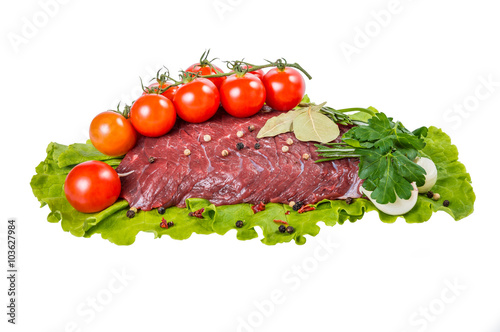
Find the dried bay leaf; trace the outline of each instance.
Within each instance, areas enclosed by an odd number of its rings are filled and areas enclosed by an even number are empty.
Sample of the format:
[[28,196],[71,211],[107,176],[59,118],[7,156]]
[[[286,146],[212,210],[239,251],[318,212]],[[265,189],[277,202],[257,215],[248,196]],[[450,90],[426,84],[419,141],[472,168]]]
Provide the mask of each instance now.
[[283,113],[275,117],[269,119],[261,129],[258,134],[256,138],[271,137],[276,136],[280,134],[285,133],[292,131],[292,124],[294,119],[299,115],[307,111],[309,108],[299,108],[299,109]]
[[338,125],[325,115],[315,111],[310,107],[307,111],[300,114],[294,118],[292,126],[293,126],[293,130],[297,139],[301,141],[312,141],[324,143],[331,142],[339,136],[340,132]]

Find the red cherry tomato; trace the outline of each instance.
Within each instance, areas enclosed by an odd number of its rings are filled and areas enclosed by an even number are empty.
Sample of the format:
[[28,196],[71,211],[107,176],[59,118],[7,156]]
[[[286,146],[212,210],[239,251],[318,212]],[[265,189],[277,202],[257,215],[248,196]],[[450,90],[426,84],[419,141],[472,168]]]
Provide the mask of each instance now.
[[[264,75],[264,71],[262,69],[257,69],[259,70],[252,71],[247,73],[252,74],[258,77],[258,78],[262,80]],[[247,67],[246,65],[242,65],[241,67],[242,69],[246,69]],[[252,66],[250,66],[247,68],[252,68]]]
[[95,148],[102,153],[111,156],[120,156],[125,154],[135,146],[137,138],[136,132],[130,122],[122,115],[118,113],[110,111],[106,111],[97,115],[91,122],[89,133],[90,139]]
[[[223,73],[223,72],[219,67],[213,66],[213,68],[209,66],[200,66],[200,64],[199,63],[195,63],[186,69],[186,72],[197,73],[201,75],[211,75]],[[217,77],[215,78],[208,78],[211,82],[215,84],[218,90],[219,89],[222,83],[226,78],[227,77]]]
[[217,111],[220,104],[220,98],[219,91],[213,83],[207,79],[203,78],[199,78],[187,83],[180,87],[175,96],[173,101],[176,110],[179,117],[188,122],[195,123],[203,122],[211,118]]
[[118,175],[114,169],[105,163],[100,161],[88,161],[78,165],[71,170],[67,176],[64,185],[65,196],[70,204],[77,210],[84,213],[92,213],[101,211],[114,204],[119,196],[121,189],[121,183]]
[[130,119],[135,129],[142,135],[150,137],[156,137],[161,136],[169,132],[175,124],[176,118],[176,112],[173,103],[164,96],[155,94],[147,94],[138,98],[131,107],[130,114]]
[[265,74],[263,80],[267,95],[265,103],[275,110],[283,111],[287,111],[297,106],[302,99],[305,92],[305,82],[301,74],[293,68],[287,67],[282,70],[275,68],[272,69]]
[[248,117],[257,113],[262,107],[266,99],[266,91],[262,82],[258,77],[249,73],[247,73],[242,76],[234,75],[229,76],[221,86],[220,91],[222,106],[228,113],[236,117]]
[[[161,94],[170,100],[173,100],[173,98],[179,87],[180,86],[175,86],[168,89]],[[153,91],[150,93],[157,93],[159,84],[160,83],[156,82],[151,84],[147,88]],[[171,82],[167,82],[163,84],[162,83],[161,89],[164,89],[172,84]],[[144,92],[143,95],[148,94],[148,92]]]

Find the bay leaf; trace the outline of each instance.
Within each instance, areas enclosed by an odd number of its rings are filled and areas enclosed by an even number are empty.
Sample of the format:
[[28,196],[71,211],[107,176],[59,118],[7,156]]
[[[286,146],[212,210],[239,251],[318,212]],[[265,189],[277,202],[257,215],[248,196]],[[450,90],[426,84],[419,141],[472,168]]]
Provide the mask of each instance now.
[[285,133],[292,131],[292,124],[294,119],[299,115],[307,111],[310,107],[306,107],[286,112],[274,117],[268,119],[264,126],[262,127],[257,135],[257,138],[270,137],[276,136],[280,134]]
[[338,125],[326,116],[310,108],[307,111],[300,114],[293,120],[293,130],[297,139],[301,141],[312,141],[324,143],[331,142],[339,136],[340,132]]

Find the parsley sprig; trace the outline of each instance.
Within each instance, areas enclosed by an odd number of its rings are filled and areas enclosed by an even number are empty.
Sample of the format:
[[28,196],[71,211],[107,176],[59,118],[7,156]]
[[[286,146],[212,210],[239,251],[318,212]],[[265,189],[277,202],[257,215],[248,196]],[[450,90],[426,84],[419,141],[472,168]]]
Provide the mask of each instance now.
[[383,113],[377,113],[368,120],[367,124],[354,127],[344,134],[340,143],[329,143],[325,145],[316,144],[318,155],[324,158],[315,162],[320,162],[352,157],[360,158],[359,169],[359,177],[364,180],[363,186],[366,190],[373,191],[371,197],[381,204],[392,203],[399,197],[403,199],[409,199],[413,189],[412,182],[416,182],[417,186],[425,184],[425,170],[412,161],[417,157],[418,151],[426,147],[423,139],[427,134],[427,127],[422,127],[412,132],[406,129],[401,122],[394,122],[392,118],[388,117]]

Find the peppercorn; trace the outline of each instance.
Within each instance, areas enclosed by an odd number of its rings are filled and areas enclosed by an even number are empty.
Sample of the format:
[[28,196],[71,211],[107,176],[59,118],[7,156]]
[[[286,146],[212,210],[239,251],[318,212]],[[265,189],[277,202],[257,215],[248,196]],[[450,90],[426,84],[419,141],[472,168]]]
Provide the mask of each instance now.
[[296,203],[294,201],[290,201],[289,204],[289,206],[293,208],[293,207]]
[[444,200],[443,202],[443,206],[448,207],[450,203],[448,200]]
[[292,145],[294,143],[293,139],[289,138],[286,140],[286,142],[288,145]]
[[280,225],[278,229],[280,233],[284,233],[286,231],[286,227],[284,225]]
[[211,136],[209,135],[204,135],[204,141],[207,142],[211,141]]
[[300,202],[296,202],[293,207],[292,207],[294,211],[298,211],[304,204],[305,203],[298,201]]
[[243,227],[243,221],[242,220],[238,220],[235,225],[236,225],[237,228],[239,228]]
[[149,163],[151,163],[151,164],[155,162],[156,158],[151,156],[151,157],[148,158]]
[[432,198],[433,200],[437,200],[436,201],[440,199],[440,194],[436,193],[435,192]]
[[158,213],[160,214],[164,214],[166,211],[167,210],[163,207],[159,207],[158,209]]
[[287,146],[283,146],[282,148],[282,152],[286,153],[287,152],[289,151],[289,147]]
[[242,131],[238,131],[237,133],[237,137],[241,138],[244,134],[244,132]]
[[292,234],[294,231],[294,227],[290,226],[289,225],[286,229],[286,231],[290,234]]
[[228,156],[229,152],[227,150],[223,150],[221,154],[221,155],[225,157],[226,156]]
[[237,143],[236,146],[237,150],[240,150],[244,148],[244,144],[241,142]]
[[261,145],[259,143],[255,143],[254,148],[256,149],[260,149],[261,147]]
[[129,218],[134,218],[135,216],[135,211],[131,209],[127,211],[126,216]]
[[347,197],[345,201],[347,205],[348,204],[349,205],[353,203],[353,198],[351,197]]
[[171,221],[167,223],[168,228],[175,226],[173,225],[175,224]]
[[426,194],[428,198],[432,198],[434,194],[432,191],[428,191]]
[[248,125],[248,130],[251,132],[255,130],[255,126],[254,125],[250,125],[249,127]]
[[184,155],[189,156],[191,153],[192,152],[188,149],[185,149],[184,151]]
[[310,157],[310,155],[308,153],[304,153],[302,156],[302,157],[304,160],[308,160]]

